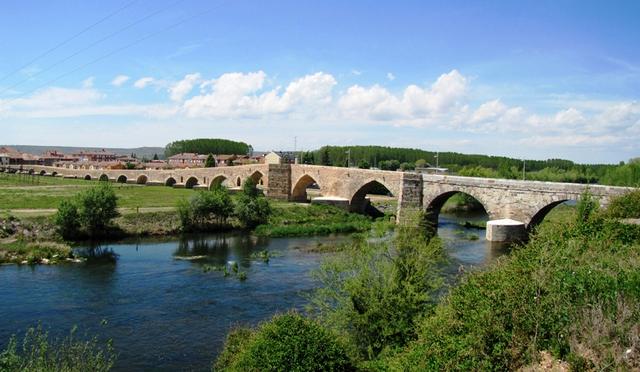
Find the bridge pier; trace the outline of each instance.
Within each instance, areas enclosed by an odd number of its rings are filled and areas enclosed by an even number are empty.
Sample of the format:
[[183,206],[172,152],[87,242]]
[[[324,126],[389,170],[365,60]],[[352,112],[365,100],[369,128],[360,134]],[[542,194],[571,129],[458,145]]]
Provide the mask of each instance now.
[[291,197],[291,164],[269,164],[268,170],[267,195],[269,198],[274,199],[289,201]]
[[493,242],[517,242],[526,240],[527,234],[525,224],[522,222],[510,219],[502,219],[498,220],[492,220],[487,222],[486,227],[486,240]]
[[403,173],[401,183],[400,192],[398,196],[398,203],[396,217],[396,221],[400,222],[404,219],[413,215],[413,212],[419,212],[421,209],[423,201],[423,178],[421,174],[411,173]]

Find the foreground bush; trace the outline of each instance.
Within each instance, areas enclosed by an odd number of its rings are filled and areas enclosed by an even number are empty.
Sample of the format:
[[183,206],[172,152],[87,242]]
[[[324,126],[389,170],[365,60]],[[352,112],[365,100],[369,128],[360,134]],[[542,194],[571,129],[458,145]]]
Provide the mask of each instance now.
[[318,323],[295,313],[289,313],[275,316],[269,321],[261,325],[254,331],[243,329],[237,329],[228,336],[224,349],[214,366],[214,370],[245,371],[343,371],[354,370],[346,348],[333,334],[321,327]]
[[178,205],[178,213],[183,230],[198,230],[207,228],[211,226],[220,226],[226,224],[233,211],[233,206],[232,201],[227,189],[219,185],[214,187],[211,191],[205,191],[197,192],[187,201],[181,201]]
[[252,229],[259,225],[267,222],[271,212],[271,208],[268,201],[257,188],[255,183],[251,178],[247,178],[244,183],[243,187],[243,191],[239,196],[236,202],[234,212],[235,215],[242,224],[247,228]]
[[74,328],[69,335],[63,339],[51,339],[46,331],[39,326],[28,330],[19,342],[15,336],[11,338],[5,350],[0,353],[0,371],[31,371],[46,372],[51,371],[74,372],[97,371],[95,372],[108,371],[114,366],[116,356],[109,341],[105,346],[101,346],[96,338],[87,341],[77,340]]
[[502,258],[488,270],[471,274],[465,277],[438,306],[433,316],[426,317],[418,323],[418,338],[397,356],[386,358],[386,367],[397,370],[514,370],[534,363],[542,351],[551,353],[554,358],[567,361],[577,370],[593,369],[632,370],[640,361],[640,352],[638,338],[640,316],[640,226],[625,225],[591,216],[590,206],[586,205],[576,221],[564,224],[549,224],[543,227],[526,246],[514,249],[510,256]]
[[404,346],[408,342],[416,338],[416,322],[432,313],[436,300],[436,293],[442,284],[439,266],[443,260],[442,243],[437,239],[427,239],[415,228],[408,226],[419,226],[413,221],[399,227],[395,238],[391,242],[387,241],[372,243],[365,239],[358,241],[325,261],[315,275],[320,283],[320,288],[312,295],[309,310],[324,323],[350,341],[358,349],[361,359],[370,360],[375,358],[382,352]]

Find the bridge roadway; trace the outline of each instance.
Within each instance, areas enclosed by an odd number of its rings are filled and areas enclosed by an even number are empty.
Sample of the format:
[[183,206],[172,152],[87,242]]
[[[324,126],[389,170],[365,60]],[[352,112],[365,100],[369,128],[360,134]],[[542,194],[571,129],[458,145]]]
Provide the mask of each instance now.
[[162,186],[209,189],[218,184],[230,187],[240,187],[249,176],[263,187],[268,197],[287,201],[308,201],[307,189],[315,184],[323,200],[344,206],[355,212],[363,212],[368,204],[367,194],[382,185],[394,196],[398,198],[398,216],[402,216],[407,209],[422,209],[431,220],[436,223],[441,208],[452,195],[461,192],[471,195],[482,204],[490,219],[487,230],[487,239],[495,241],[506,241],[520,239],[541,221],[552,208],[566,201],[577,201],[587,188],[601,206],[607,206],[611,198],[632,190],[628,188],[609,186],[481,178],[441,175],[425,175],[416,173],[306,165],[258,164],[228,167],[158,170],[120,170],[76,169],[31,165],[25,165],[20,168],[22,172],[41,175]]

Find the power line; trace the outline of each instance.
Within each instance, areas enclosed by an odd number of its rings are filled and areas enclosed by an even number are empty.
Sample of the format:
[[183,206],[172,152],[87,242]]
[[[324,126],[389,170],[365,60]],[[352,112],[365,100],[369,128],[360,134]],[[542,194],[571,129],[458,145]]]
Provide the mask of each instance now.
[[149,34],[132,42],[114,50],[76,68],[48,81],[44,84],[32,90],[4,102],[3,103],[8,104],[24,96],[32,93],[78,71],[107,58],[115,54],[131,47],[159,34],[181,25],[191,20],[205,15],[220,7],[227,2],[223,1],[216,6],[210,8],[201,13],[194,14],[155,32]]
[[3,76],[0,80],[0,83],[17,72],[18,72],[27,67],[46,56],[80,36],[119,13],[128,8],[139,0],[133,0],[121,7],[112,12],[106,16],[86,27],[77,33],[68,38],[37,56],[25,64]]
[[29,77],[0,91],[0,95],[9,90],[14,88],[30,80],[34,77],[51,70],[61,64],[69,60],[87,50],[135,26],[160,13],[170,8],[179,3],[183,2],[185,0],[177,0],[169,5],[160,9],[141,18],[116,31],[105,36],[93,42],[68,56],[58,61],[44,69]]

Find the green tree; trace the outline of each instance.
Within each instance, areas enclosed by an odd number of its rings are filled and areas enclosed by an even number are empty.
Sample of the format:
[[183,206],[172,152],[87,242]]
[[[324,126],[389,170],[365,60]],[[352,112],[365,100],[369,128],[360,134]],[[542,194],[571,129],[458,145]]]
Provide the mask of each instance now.
[[155,161],[159,160],[158,154],[156,153],[154,153],[153,158],[153,160],[157,160]]
[[363,169],[368,169],[370,168],[370,164],[369,163],[366,159],[363,159],[358,162],[358,168]]
[[180,153],[186,152],[204,154],[225,154],[232,155],[249,154],[251,151],[251,146],[243,142],[240,142],[223,139],[215,139],[199,138],[201,139],[182,140],[169,143],[165,148],[165,156],[168,157]]
[[271,208],[268,201],[260,192],[257,188],[255,183],[252,178],[247,178],[244,183],[243,188],[243,192],[239,195],[235,204],[234,213],[240,222],[246,227],[251,229],[254,228],[260,224],[266,223],[271,213]]
[[103,183],[99,186],[86,190],[78,196],[78,205],[80,222],[90,236],[95,236],[104,233],[105,229],[110,225],[113,219],[119,215],[117,208],[117,197],[112,187],[107,183]]
[[210,153],[207,157],[204,167],[207,168],[215,167],[216,166],[216,162],[214,158],[213,154]]
[[63,200],[59,206],[54,221],[57,227],[57,229],[63,238],[69,240],[78,237],[80,227],[80,218],[77,206],[71,201]]
[[320,150],[321,152],[320,164],[326,166],[331,166],[332,164],[330,157],[329,150],[328,146],[325,146]]
[[427,161],[424,159],[419,159],[415,161],[415,167],[418,168],[423,168],[427,166]]

